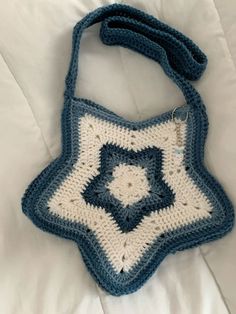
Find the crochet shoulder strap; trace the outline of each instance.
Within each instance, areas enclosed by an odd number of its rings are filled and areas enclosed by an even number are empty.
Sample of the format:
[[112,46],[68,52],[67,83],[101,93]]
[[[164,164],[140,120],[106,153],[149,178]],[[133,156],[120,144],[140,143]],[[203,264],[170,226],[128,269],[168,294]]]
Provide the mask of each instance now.
[[95,23],[102,22],[100,32],[101,41],[108,45],[119,45],[136,51],[160,63],[164,71],[167,75],[181,90],[186,100],[186,103],[192,106],[199,106],[202,104],[200,96],[194,88],[187,80],[193,81],[199,79],[206,67],[207,59],[204,54],[193,41],[181,33],[151,16],[135,8],[126,5],[114,4],[115,5],[106,6],[99,8],[86,16],[74,27],[71,60],[68,73],[66,79],[65,97],[74,97],[76,82],[78,74],[78,59],[80,43],[83,31]]

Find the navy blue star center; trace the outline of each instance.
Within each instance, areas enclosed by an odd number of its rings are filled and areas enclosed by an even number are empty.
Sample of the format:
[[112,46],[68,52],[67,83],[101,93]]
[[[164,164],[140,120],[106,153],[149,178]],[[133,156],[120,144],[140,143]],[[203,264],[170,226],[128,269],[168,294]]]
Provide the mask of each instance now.
[[[163,181],[162,164],[163,153],[161,149],[155,148],[148,148],[138,152],[131,150],[127,150],[111,144],[105,144],[100,151],[100,165],[99,174],[89,182],[83,194],[84,199],[89,204],[104,208],[107,212],[111,213],[114,218],[123,232],[131,231],[140,222],[144,215],[147,215],[153,211],[172,205],[175,197],[174,193],[168,185]],[[114,178],[113,175],[113,169],[120,164],[139,166],[146,169],[146,176],[148,181],[149,187],[148,195],[131,205],[124,206],[121,201],[114,197],[107,186]]]

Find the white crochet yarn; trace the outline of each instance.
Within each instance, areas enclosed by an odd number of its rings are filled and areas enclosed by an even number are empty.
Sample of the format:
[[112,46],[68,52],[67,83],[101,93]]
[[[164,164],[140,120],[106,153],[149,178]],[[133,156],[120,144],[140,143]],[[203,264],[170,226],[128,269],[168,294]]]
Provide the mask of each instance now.
[[[210,217],[211,206],[207,199],[190,178],[181,162],[183,156],[177,144],[176,129],[175,123],[171,120],[139,130],[131,130],[101,119],[90,114],[86,115],[80,119],[79,134],[80,156],[72,171],[63,182],[50,200],[50,211],[65,219],[82,223],[96,233],[97,238],[109,259],[115,271],[128,271],[137,263],[151,243],[164,232],[175,229],[203,218]],[[81,194],[90,180],[99,174],[99,151],[105,143],[111,143],[126,149],[137,151],[147,148],[146,145],[163,149],[163,164],[162,169],[164,182],[175,192],[175,200],[172,206],[152,212],[149,216],[144,216],[140,223],[130,232],[122,232],[110,213],[106,213],[105,209],[87,204]],[[145,170],[141,171],[138,167],[123,165],[114,170],[115,179],[109,186],[112,193],[125,204],[136,201],[134,193],[126,193],[123,184],[131,183],[136,185],[138,198],[148,193],[148,184],[145,180]],[[180,131],[185,145],[186,124],[181,124]],[[131,171],[130,182],[126,181],[123,175],[129,170]]]
[[114,179],[108,184],[108,188],[113,196],[119,200],[120,200],[123,206],[131,205],[137,202],[143,198],[149,195],[149,191],[150,187],[146,175],[146,169],[143,169],[139,166],[120,164],[114,168],[113,175]]

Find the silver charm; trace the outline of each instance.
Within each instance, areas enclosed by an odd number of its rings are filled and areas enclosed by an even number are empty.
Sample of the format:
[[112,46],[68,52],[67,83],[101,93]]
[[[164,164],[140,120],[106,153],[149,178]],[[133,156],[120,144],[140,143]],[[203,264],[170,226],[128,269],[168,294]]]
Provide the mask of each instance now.
[[187,122],[188,116],[188,111],[184,120],[178,119],[177,119],[174,114],[178,108],[176,107],[172,112],[172,120],[175,124],[176,140],[176,144],[174,148],[174,156],[177,163],[179,165],[182,163],[184,155],[184,144],[183,140],[182,129],[183,125]]

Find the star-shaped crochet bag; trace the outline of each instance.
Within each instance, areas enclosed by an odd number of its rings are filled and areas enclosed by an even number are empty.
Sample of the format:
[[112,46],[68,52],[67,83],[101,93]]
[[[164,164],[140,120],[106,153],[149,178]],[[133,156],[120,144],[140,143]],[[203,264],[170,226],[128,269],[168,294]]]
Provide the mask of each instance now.
[[[232,229],[234,218],[232,205],[222,188],[204,166],[204,145],[207,133],[208,123],[205,107],[197,91],[188,83],[187,79],[197,79],[205,69],[206,59],[202,52],[186,37],[152,17],[142,12],[128,6],[116,4],[98,9],[84,18],[74,29],[72,58],[66,83],[65,103],[62,118],[62,153],[30,184],[22,200],[23,212],[41,229],[75,241],[78,245],[87,267],[96,281],[106,290],[113,295],[120,295],[133,292],[142,286],[156,269],[166,255],[198,245],[221,237]],[[128,121],[103,107],[88,100],[74,97],[74,93],[77,73],[77,63],[79,44],[83,29],[103,19],[101,35],[104,42],[110,44],[120,44],[136,50],[153,59],[160,62],[165,72],[181,89],[186,99],[186,104],[181,107],[145,121],[135,122]]]

